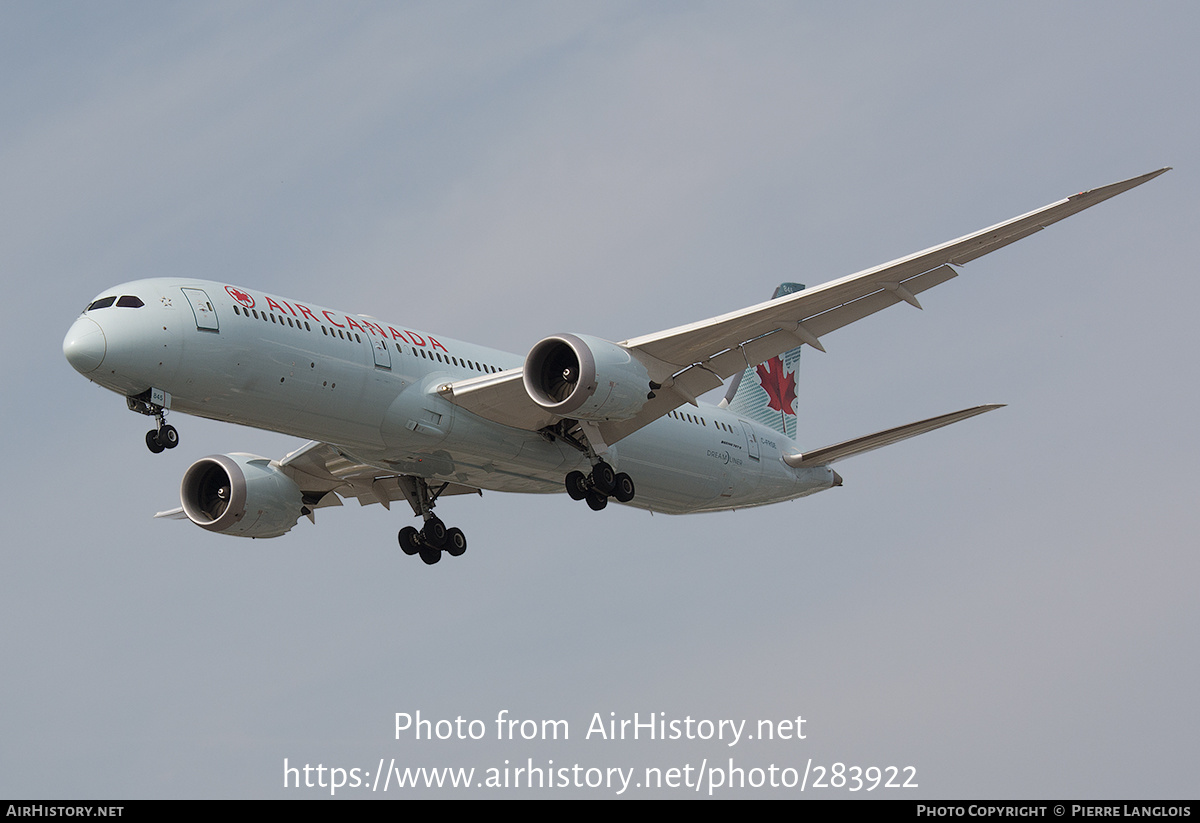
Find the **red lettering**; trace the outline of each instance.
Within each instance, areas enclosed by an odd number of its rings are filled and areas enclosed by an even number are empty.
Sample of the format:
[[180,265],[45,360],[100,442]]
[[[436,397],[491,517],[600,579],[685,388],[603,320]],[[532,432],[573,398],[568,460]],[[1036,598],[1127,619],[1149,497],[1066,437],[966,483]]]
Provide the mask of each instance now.
[[365,329],[351,318],[348,316],[346,316],[347,324],[351,327],[356,329],[361,332],[365,333]]
[[392,327],[388,325],[388,329],[391,333],[392,338],[407,341],[403,334]]
[[286,306],[292,315],[298,317],[299,315],[298,316],[293,308],[285,301],[283,301],[285,306]]
[[432,347],[440,349],[448,354],[448,350],[439,342],[435,338],[430,337],[429,339]]
[[297,303],[296,305],[300,310],[303,315],[308,318],[315,322],[320,322],[306,306]]
[[323,310],[323,314],[326,318],[331,324],[340,328],[344,328],[345,327],[335,321],[328,310]]
[[367,323],[371,328],[372,334],[378,332],[379,336],[383,337],[387,336],[383,329],[380,325],[373,323]]
[[407,330],[406,329],[406,333],[414,344],[415,345],[423,347],[426,346],[426,341],[414,332]]
[[272,297],[267,296],[266,299],[269,306],[279,313],[282,314],[284,310],[282,306],[271,298]]

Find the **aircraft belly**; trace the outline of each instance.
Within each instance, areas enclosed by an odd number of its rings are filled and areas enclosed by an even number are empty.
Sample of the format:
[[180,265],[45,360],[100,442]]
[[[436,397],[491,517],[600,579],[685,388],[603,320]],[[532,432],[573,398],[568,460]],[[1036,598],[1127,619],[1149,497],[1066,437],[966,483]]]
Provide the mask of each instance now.
[[735,482],[729,461],[715,450],[712,433],[691,423],[664,417],[617,444],[617,468],[634,478],[637,495],[632,505],[669,513],[684,513],[711,505]]
[[[726,419],[714,410],[706,409],[702,413],[706,421],[704,425],[668,418],[658,421],[619,443],[618,468],[634,477],[638,496],[628,505],[674,514],[754,507],[796,498],[829,488],[833,485],[833,474],[826,466],[794,471],[781,461],[781,444],[788,442],[784,437],[766,428],[755,426],[760,458],[754,460],[735,418]],[[718,416],[733,432],[712,425]]]

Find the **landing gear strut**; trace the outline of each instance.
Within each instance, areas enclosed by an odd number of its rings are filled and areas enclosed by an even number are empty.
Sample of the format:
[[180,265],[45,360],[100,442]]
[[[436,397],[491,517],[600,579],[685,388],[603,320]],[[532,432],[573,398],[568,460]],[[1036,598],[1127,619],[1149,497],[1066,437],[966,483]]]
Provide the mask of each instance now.
[[410,526],[402,528],[398,534],[399,545],[406,555],[419,555],[424,563],[432,565],[440,561],[443,551],[453,557],[461,556],[465,552],[467,545],[464,533],[456,527],[447,528],[441,519],[431,512],[438,496],[449,484],[443,484],[433,492],[424,478],[406,476],[407,485],[406,494],[416,514],[420,514],[424,519],[424,524],[420,530]]
[[132,410],[145,415],[154,417],[156,426],[146,433],[145,440],[148,449],[153,453],[160,453],[166,449],[173,449],[179,444],[179,436],[177,430],[172,426],[163,422],[166,411],[165,406],[152,400],[153,390],[149,390],[139,395],[127,398],[127,405]]

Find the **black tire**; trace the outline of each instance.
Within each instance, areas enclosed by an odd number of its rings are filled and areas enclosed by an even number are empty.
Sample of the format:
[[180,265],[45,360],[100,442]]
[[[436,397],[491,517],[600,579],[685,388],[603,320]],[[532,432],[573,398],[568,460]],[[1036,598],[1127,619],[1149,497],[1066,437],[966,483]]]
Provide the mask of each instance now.
[[597,490],[593,489],[588,492],[586,499],[588,506],[594,511],[599,511],[603,509],[607,506],[608,498],[606,495],[599,493]]
[[398,541],[401,548],[406,555],[411,556],[416,554],[420,551],[422,544],[418,531],[414,528],[410,526],[400,530],[398,534]]
[[635,488],[632,480],[628,474],[624,473],[620,473],[616,475],[614,489],[612,495],[618,502],[626,503],[632,500],[635,495]]
[[426,522],[421,531],[421,535],[425,543],[432,547],[439,549],[443,548],[446,542],[447,530],[443,522],[435,516],[431,516]]
[[167,449],[173,449],[179,444],[179,438],[176,428],[170,425],[165,425],[157,432],[157,440],[161,446]]
[[445,551],[453,557],[459,557],[466,551],[467,543],[464,533],[456,527],[452,527],[446,531],[446,542]]
[[149,430],[146,435],[145,441],[148,448],[151,452],[156,454],[164,451],[164,446],[159,442],[156,430]]
[[565,484],[568,495],[574,500],[582,500],[586,498],[588,491],[588,485],[586,476],[582,472],[576,471],[572,471],[566,477]]
[[429,546],[425,546],[420,549],[419,554],[421,559],[425,564],[430,565],[436,564],[440,561],[442,554],[441,549]]
[[616,475],[614,469],[603,460],[594,466],[591,476],[591,479],[594,489],[604,495],[608,495],[612,493],[614,488]]

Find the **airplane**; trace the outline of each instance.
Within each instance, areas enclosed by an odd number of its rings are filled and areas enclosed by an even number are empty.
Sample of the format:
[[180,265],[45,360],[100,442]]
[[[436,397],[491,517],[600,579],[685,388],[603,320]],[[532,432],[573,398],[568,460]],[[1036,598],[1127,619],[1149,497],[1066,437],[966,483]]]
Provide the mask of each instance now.
[[[1083,192],[983,230],[813,288],[784,283],[773,299],[735,312],[619,342],[580,333],[553,334],[536,343],[524,357],[407,327],[225,283],[175,278],[145,279],[107,288],[88,304],[64,337],[63,352],[71,366],[90,380],[125,397],[129,410],[155,418],[144,442],[152,453],[177,448],[180,434],[164,419],[169,410],[280,432],[310,441],[279,461],[239,452],[201,457],[184,472],[179,507],[155,516],[188,520],[213,532],[251,538],[279,537],[317,510],[355,497],[361,505],[406,501],[424,524],[397,533],[402,550],[431,564],[466,551],[466,536],[433,513],[441,497],[488,492],[566,493],[599,512],[611,500],[656,512],[676,514],[744,508],[795,499],[843,484],[832,463],[999,408],[996,404],[976,406],[815,449],[803,450],[796,441],[796,368],[804,345],[823,353],[826,334],[901,302],[921,309],[917,294],[954,278],[965,264],[1164,173],[1166,168]],[[697,399],[732,378],[722,401],[714,406]]]

